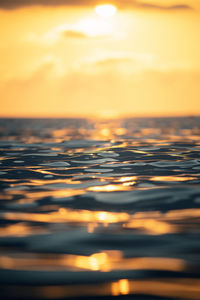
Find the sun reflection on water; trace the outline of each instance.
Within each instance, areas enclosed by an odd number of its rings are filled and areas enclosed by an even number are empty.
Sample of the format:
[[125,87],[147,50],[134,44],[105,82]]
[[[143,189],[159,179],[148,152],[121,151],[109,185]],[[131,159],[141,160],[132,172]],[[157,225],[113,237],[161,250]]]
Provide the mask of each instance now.
[[[159,235],[180,232],[183,230],[188,231],[192,230],[192,225],[187,227],[186,225],[189,220],[193,218],[193,226],[199,225],[200,209],[192,209],[178,210],[171,212],[164,213],[156,212],[141,212],[133,214],[130,214],[123,212],[91,211],[87,210],[75,210],[64,208],[60,208],[58,212],[51,212],[47,214],[37,213],[8,212],[3,214],[7,220],[18,220],[22,222],[26,222],[28,221],[42,223],[69,223],[80,226],[81,225],[87,225],[88,229],[88,232],[92,232],[102,224],[106,226],[110,224],[117,224],[117,228],[130,229],[138,229],[142,231],[148,232],[148,234]],[[6,230],[0,230],[0,236],[5,235],[29,235],[32,231],[32,227],[27,226],[26,223],[7,226]]]
[[180,259],[160,257],[129,258],[123,257],[123,253],[118,250],[107,250],[107,251],[95,253],[89,256],[67,254],[63,255],[58,255],[54,254],[49,255],[39,254],[35,255],[31,254],[19,255],[6,254],[0,257],[0,267],[5,269],[28,270],[47,270],[51,271],[60,270],[82,270],[107,272],[119,270],[154,270],[177,271],[183,271],[186,269],[186,265],[184,261]]
[[[12,275],[5,278],[9,282],[1,287],[3,300],[10,293],[13,298],[28,298],[54,299],[74,297],[119,296],[137,294],[199,300],[199,244],[200,206],[199,175],[200,165],[199,152],[200,148],[199,133],[196,129],[187,129],[185,121],[175,128],[166,125],[166,119],[140,120],[104,120],[68,120],[69,124],[62,120],[52,125],[51,120],[33,122],[29,130],[22,126],[15,131],[7,125],[8,134],[0,138],[1,169],[0,173],[2,190],[0,194],[1,223],[0,230],[0,281],[4,279],[4,271]],[[23,271],[24,277],[15,277],[18,271]],[[20,288],[13,285],[14,281],[20,282]]]
[[113,282],[111,287],[112,291],[112,295],[114,296],[125,295],[129,294],[130,290],[130,284],[128,280],[126,279],[122,279],[116,282]]

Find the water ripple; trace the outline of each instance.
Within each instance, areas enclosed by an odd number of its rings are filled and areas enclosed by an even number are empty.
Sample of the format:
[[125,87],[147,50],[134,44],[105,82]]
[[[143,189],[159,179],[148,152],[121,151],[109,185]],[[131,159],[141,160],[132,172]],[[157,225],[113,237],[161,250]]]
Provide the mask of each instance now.
[[60,299],[105,296],[109,299],[113,296],[120,298],[130,294],[132,299],[200,299],[200,243],[199,239],[200,229],[200,118],[150,118],[101,121],[78,119],[43,120],[9,119],[0,120],[1,133],[0,144],[0,286],[3,299]]

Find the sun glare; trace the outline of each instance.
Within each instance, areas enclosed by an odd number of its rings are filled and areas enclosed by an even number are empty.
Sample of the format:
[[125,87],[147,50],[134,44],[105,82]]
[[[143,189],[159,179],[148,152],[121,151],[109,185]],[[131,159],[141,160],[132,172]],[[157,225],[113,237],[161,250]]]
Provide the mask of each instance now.
[[113,31],[113,26],[112,22],[108,22],[110,21],[94,18],[87,18],[80,20],[77,24],[76,29],[83,32],[84,33],[89,36],[102,36],[111,34]]
[[95,11],[97,15],[101,17],[105,17],[105,18],[114,16],[117,10],[118,9],[114,6],[110,4],[105,4],[103,5],[99,5],[95,7]]

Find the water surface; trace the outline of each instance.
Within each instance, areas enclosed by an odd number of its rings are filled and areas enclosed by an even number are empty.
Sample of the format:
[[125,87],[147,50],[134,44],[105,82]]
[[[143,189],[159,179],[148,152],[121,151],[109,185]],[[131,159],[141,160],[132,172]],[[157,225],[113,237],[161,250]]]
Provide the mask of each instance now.
[[62,299],[91,297],[139,299],[200,299],[200,138],[200,118],[149,118],[116,120],[112,121],[79,119],[0,119],[0,282],[2,299]]

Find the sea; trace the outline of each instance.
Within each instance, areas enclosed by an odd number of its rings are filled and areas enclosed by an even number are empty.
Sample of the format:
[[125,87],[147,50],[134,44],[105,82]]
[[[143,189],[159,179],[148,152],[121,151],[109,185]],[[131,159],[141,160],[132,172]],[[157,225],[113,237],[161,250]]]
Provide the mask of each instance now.
[[67,118],[63,119],[0,119],[0,299],[23,300],[93,299],[108,300],[128,299],[139,300],[200,300],[200,117],[186,117],[102,119]]

